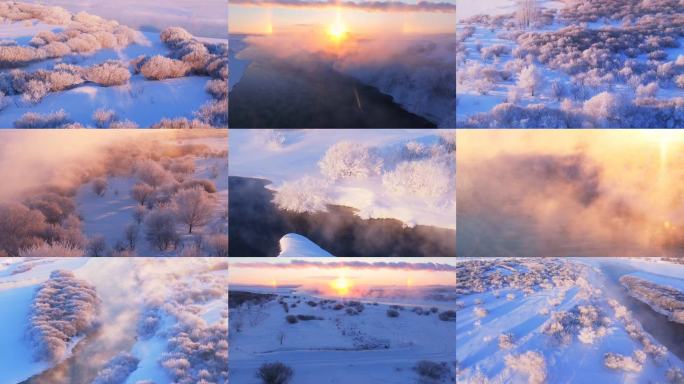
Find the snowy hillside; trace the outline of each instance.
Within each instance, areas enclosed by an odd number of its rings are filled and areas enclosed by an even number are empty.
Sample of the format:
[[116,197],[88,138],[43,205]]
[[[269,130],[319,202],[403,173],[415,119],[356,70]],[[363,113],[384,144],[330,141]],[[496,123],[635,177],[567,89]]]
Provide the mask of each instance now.
[[[4,309],[0,314],[3,326],[0,336],[0,380],[4,383],[22,382],[27,378],[32,383],[69,384],[154,382],[160,384],[176,382],[197,382],[201,378],[214,383],[227,384],[227,263],[214,259],[109,259],[78,258],[22,259],[3,259],[0,265],[0,299]],[[68,311],[79,311],[71,317]]]
[[516,382],[539,383],[574,383],[597,382],[607,383],[644,382],[680,383],[684,377],[682,339],[684,333],[681,324],[672,321],[632,297],[620,283],[633,274],[649,273],[661,279],[684,282],[684,268],[675,264],[615,258],[593,259],[459,259],[457,271],[457,372],[459,383],[503,383]]
[[227,39],[208,39],[194,36],[181,28],[170,25],[155,32],[135,30],[118,22],[85,12],[71,13],[63,8],[17,2],[3,2],[0,6],[0,78],[0,127],[33,128],[95,127],[99,128],[170,127],[227,127]]
[[[228,221],[227,130],[147,130],[119,132],[103,135],[98,132],[34,131],[5,135],[10,148],[0,160],[0,167],[7,172],[8,179],[17,181],[2,189],[0,207],[2,232],[13,236],[0,236],[0,254],[7,256],[43,257],[58,256],[228,256]],[[54,144],[64,140],[70,146],[51,157],[51,150],[35,151],[41,146]],[[21,176],[27,172],[32,176]]]
[[457,47],[457,126],[495,128],[586,128],[590,127],[669,128],[684,127],[682,116],[684,91],[683,4],[676,1],[652,2],[636,0],[600,0],[579,2],[502,0],[482,2],[459,0],[457,4],[459,15]]
[[383,304],[373,299],[312,296],[295,290],[287,294],[278,292],[239,286],[231,287],[230,358],[229,362],[232,382],[256,384],[260,382],[254,374],[263,375],[273,372],[290,373],[293,383],[331,383],[355,381],[367,383],[414,383],[422,379],[429,383],[454,383],[454,330],[453,301],[433,302],[417,304],[409,298],[395,299],[396,304]]

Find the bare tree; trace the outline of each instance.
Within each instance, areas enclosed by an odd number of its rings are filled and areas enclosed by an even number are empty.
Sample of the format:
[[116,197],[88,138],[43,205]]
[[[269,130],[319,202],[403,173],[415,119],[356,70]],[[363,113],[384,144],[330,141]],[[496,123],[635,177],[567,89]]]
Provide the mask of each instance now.
[[135,224],[129,224],[125,229],[124,231],[124,235],[125,239],[128,244],[128,248],[132,250],[134,250],[137,242],[139,231],[139,225]]
[[197,188],[180,191],[174,198],[176,209],[176,215],[181,222],[188,226],[188,233],[191,234],[194,227],[206,225],[210,221],[213,211],[213,205],[206,192],[203,189]]
[[108,184],[106,179],[104,178],[98,178],[94,180],[92,184],[93,192],[97,195],[101,197],[105,194]]

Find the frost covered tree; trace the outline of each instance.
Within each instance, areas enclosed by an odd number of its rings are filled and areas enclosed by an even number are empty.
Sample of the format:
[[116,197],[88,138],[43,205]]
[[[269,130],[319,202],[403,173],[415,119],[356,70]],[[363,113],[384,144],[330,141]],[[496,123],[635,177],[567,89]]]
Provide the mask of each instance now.
[[[445,204],[451,201],[455,192],[455,166],[448,166],[449,161],[442,161],[434,159],[425,159],[417,161],[402,162],[393,170],[385,173],[382,178],[383,186],[391,193],[396,195],[409,197],[410,196],[422,198],[430,204],[435,205],[440,205]],[[452,159],[448,155],[447,158]]]
[[147,240],[161,251],[165,251],[171,247],[175,247],[179,239],[179,237],[176,231],[176,218],[174,213],[169,210],[154,210],[149,213],[145,221],[146,233]]
[[191,234],[194,227],[204,226],[210,222],[214,209],[214,205],[206,191],[199,188],[194,188],[178,192],[174,198],[175,211],[179,221],[188,227],[188,234]]
[[316,178],[306,176],[301,179],[284,182],[278,189],[275,194],[273,201],[280,209],[301,213],[302,212],[327,212],[327,205],[330,201],[329,192],[329,186],[326,181]]
[[531,64],[523,69],[520,73],[517,85],[520,88],[525,90],[530,93],[531,96],[535,96],[535,92],[540,86],[542,79],[541,74],[535,65]]
[[326,177],[334,181],[341,179],[355,179],[360,180],[365,179],[372,175],[379,174],[381,171],[383,163],[382,159],[378,156],[367,146],[349,141],[342,141],[335,144],[328,149],[322,159],[318,164],[321,171]]
[[35,104],[39,102],[49,93],[50,89],[49,85],[42,81],[33,79],[27,82],[22,96],[22,100],[27,103],[31,103]]
[[59,110],[59,111],[46,114],[42,114],[33,112],[27,112],[18,120],[14,122],[15,128],[61,128],[73,123],[69,118],[68,114],[63,110]]
[[543,355],[535,351],[528,351],[519,355],[509,355],[504,358],[506,366],[511,369],[527,376],[529,384],[543,384],[546,382],[547,372],[545,359]]
[[129,249],[134,250],[136,246],[139,233],[140,229],[138,224],[129,224],[124,230],[124,238],[126,242]]
[[537,0],[517,0],[516,19],[520,28],[525,29],[529,28],[536,20],[538,12]]
[[[154,189],[146,183],[137,183],[132,187],[130,192],[131,198],[140,203],[141,206],[144,206],[145,204],[153,193]],[[134,212],[134,217],[138,220],[137,214],[141,219],[145,213],[145,209],[143,208],[141,209],[143,210]]]

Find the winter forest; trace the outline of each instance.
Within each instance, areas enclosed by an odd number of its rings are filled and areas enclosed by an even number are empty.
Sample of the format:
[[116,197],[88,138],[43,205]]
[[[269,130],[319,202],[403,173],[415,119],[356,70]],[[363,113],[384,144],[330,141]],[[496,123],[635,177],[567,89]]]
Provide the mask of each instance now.
[[[172,19],[152,18],[151,24],[135,29],[115,19],[107,19],[97,14],[97,4],[92,4],[84,10],[70,11],[84,6],[66,1],[65,8],[24,2],[0,2],[0,128],[198,128],[227,127],[227,96],[228,60],[227,37],[195,35],[173,24]],[[215,12],[225,12],[225,5],[213,3]],[[112,14],[118,18],[126,16]]]
[[471,0],[458,0],[457,5],[457,128],[684,128],[684,3],[676,0],[593,0],[589,1],[507,0],[488,1],[482,6]]

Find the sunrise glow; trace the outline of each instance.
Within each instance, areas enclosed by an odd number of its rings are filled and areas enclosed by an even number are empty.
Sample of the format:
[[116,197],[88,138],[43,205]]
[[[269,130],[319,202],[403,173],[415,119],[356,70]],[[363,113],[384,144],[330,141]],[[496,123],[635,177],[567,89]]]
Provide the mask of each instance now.
[[339,43],[346,38],[348,31],[346,26],[342,20],[341,11],[337,9],[335,22],[329,26],[327,31],[332,40]]
[[348,295],[352,287],[352,282],[343,275],[340,275],[338,278],[331,282],[330,286],[339,296],[344,296]]

